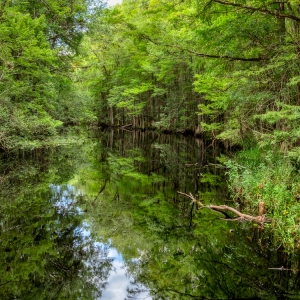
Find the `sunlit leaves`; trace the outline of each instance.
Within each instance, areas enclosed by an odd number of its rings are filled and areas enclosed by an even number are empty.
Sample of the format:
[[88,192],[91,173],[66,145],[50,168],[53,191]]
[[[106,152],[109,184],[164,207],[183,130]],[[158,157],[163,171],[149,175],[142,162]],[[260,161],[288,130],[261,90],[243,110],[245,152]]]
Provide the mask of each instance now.
[[56,143],[53,138],[57,135],[57,129],[64,123],[92,122],[92,117],[90,96],[83,100],[84,94],[77,91],[70,78],[70,60],[71,52],[77,48],[83,28],[82,16],[86,9],[86,2],[80,0],[71,2],[59,1],[14,1],[4,2],[2,6],[0,29],[0,93],[1,97],[0,102],[2,110],[0,117],[0,149],[7,151],[18,149],[33,149]]

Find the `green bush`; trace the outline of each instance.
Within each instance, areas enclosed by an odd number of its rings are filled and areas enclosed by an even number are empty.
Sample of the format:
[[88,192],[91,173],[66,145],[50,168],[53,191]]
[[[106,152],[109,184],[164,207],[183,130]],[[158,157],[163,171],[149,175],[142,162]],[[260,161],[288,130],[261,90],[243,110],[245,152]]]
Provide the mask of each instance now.
[[248,212],[257,215],[259,202],[264,202],[266,207],[266,216],[272,220],[271,227],[274,233],[275,242],[279,245],[283,245],[288,251],[300,246],[299,240],[300,234],[300,230],[298,225],[300,217],[300,206],[299,202],[300,196],[300,179],[299,172],[288,156],[284,156],[282,153],[269,150],[263,151],[257,147],[238,153],[234,160],[230,160],[225,164],[228,168],[229,187],[233,198],[237,206],[243,205]]

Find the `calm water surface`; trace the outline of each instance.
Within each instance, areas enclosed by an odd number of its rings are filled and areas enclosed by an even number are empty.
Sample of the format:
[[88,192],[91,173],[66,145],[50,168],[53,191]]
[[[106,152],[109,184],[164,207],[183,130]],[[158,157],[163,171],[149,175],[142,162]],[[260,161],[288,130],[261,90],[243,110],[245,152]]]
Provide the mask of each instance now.
[[[226,171],[220,163],[231,153],[222,145],[179,135],[159,135],[153,132],[95,131],[82,138],[83,143],[26,154],[2,156],[0,162],[0,203],[1,211],[0,299],[203,299],[284,299],[289,298],[300,299],[299,284],[299,257],[296,253],[288,254],[282,249],[274,246],[272,233],[268,228],[262,229],[252,224],[224,221],[221,215],[205,209],[200,210],[185,197],[176,192],[193,193],[205,203],[239,205],[231,201],[226,186]],[[268,269],[282,266],[289,270],[284,271]]]

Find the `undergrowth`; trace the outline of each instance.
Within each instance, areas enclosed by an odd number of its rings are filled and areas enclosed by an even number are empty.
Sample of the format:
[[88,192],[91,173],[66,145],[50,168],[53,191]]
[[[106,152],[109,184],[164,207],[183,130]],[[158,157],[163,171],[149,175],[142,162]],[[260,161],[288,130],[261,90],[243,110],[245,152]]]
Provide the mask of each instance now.
[[284,246],[288,252],[300,247],[300,230],[299,226],[300,214],[300,169],[290,156],[286,156],[282,153],[269,150],[262,150],[257,147],[239,152],[234,160],[230,160],[225,163],[228,169],[229,188],[236,205],[241,207],[254,215],[258,215],[258,208],[259,202],[264,202],[266,207],[266,216],[273,221],[270,226],[274,234],[275,244]]

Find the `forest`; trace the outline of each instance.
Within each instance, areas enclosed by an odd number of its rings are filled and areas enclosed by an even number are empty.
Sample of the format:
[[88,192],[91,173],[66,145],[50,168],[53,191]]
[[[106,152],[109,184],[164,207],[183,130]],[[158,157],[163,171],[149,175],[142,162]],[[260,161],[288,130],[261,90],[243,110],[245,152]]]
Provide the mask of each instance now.
[[246,0],[125,0],[120,4],[109,8],[104,2],[93,0],[26,0],[1,0],[0,5],[0,153],[19,153],[71,143],[76,137],[64,136],[67,127],[82,126],[89,128],[96,126],[146,131],[150,130],[170,134],[190,134],[200,139],[219,140],[232,154],[219,159],[226,168],[227,182],[232,199],[244,205],[249,213],[256,215],[260,201],[264,202],[275,236],[289,251],[299,247],[300,189],[300,105],[300,1]]

